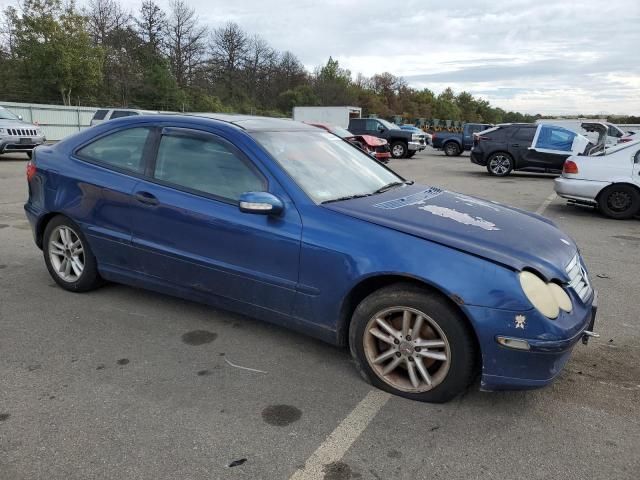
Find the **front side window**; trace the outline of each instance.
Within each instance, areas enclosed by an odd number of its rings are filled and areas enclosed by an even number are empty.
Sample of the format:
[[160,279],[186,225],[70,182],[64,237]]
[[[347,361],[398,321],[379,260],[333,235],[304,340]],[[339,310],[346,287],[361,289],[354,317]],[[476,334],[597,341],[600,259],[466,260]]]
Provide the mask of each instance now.
[[19,120],[18,117],[8,110],[3,107],[0,107],[0,119],[9,120]]
[[114,119],[131,116],[136,116],[137,112],[121,110],[117,110],[112,113],[112,114],[110,118]]
[[150,129],[143,127],[138,127],[119,131],[100,138],[77,151],[77,155],[85,159],[117,168],[139,173],[144,172],[144,166],[143,157],[144,149]]
[[346,197],[371,194],[392,183],[401,183],[402,179],[367,155],[336,136],[324,132],[296,131],[290,132],[257,132],[252,135],[271,155],[314,202],[320,203]]
[[108,111],[103,109],[101,110],[97,110],[93,117],[93,120],[103,120],[105,117]]
[[365,123],[365,130],[368,131],[372,132],[376,132],[379,124],[377,120],[368,119]]
[[211,136],[197,136],[171,134],[162,136],[158,151],[154,174],[154,178],[191,191],[201,192],[228,200],[238,201],[242,193],[252,191],[264,191],[267,186],[265,180],[242,158],[227,145]]

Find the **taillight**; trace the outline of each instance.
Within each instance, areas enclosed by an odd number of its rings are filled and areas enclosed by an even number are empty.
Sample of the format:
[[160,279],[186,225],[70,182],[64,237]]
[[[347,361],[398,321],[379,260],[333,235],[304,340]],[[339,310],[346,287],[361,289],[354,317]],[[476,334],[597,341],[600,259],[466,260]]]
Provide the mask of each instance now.
[[622,138],[618,141],[621,143],[629,142],[633,139],[629,138]]
[[27,181],[30,182],[33,178],[35,175],[37,170],[36,166],[34,162],[30,160],[27,164],[26,167],[26,173]]
[[490,137],[478,135],[475,135],[475,139],[478,141],[485,140],[490,140]]
[[578,167],[576,163],[575,162],[570,160],[566,160],[563,167],[563,173],[571,174],[575,174],[579,173]]

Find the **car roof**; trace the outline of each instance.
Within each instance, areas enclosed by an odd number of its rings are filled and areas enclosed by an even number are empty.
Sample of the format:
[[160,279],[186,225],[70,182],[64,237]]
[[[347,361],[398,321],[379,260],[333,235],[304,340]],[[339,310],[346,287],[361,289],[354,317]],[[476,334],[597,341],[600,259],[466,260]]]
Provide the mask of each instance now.
[[201,117],[230,123],[249,132],[268,131],[291,131],[298,130],[317,131],[317,127],[309,125],[286,118],[279,118],[234,114],[202,113],[197,113],[184,116],[192,117]]

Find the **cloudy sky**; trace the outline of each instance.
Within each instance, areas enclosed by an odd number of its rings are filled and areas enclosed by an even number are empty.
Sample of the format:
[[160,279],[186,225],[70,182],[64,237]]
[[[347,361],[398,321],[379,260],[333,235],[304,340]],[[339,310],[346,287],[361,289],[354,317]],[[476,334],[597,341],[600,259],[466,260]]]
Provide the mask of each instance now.
[[[325,62],[330,54],[353,72],[368,75],[384,71],[402,76],[415,88],[427,87],[437,92],[449,85],[457,91],[466,90],[482,97],[503,108],[532,113],[560,114],[569,113],[603,113],[640,114],[640,0],[383,0],[188,0],[205,24],[215,27],[232,20],[248,32],[260,34],[273,46],[281,50],[291,50],[310,69]],[[120,0],[125,7],[137,11],[141,0]],[[158,0],[166,8],[169,0]]]

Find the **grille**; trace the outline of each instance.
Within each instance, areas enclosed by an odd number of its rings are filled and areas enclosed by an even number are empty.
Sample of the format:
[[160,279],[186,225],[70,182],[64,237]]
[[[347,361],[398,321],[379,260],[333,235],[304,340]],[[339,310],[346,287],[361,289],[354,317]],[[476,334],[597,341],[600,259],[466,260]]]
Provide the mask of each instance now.
[[34,129],[14,129],[10,128],[8,129],[7,130],[9,135],[18,136],[36,136],[38,132]]
[[587,273],[578,254],[569,262],[566,268],[566,271],[569,277],[569,287],[573,289],[583,302],[589,299],[593,291],[589,281]]

